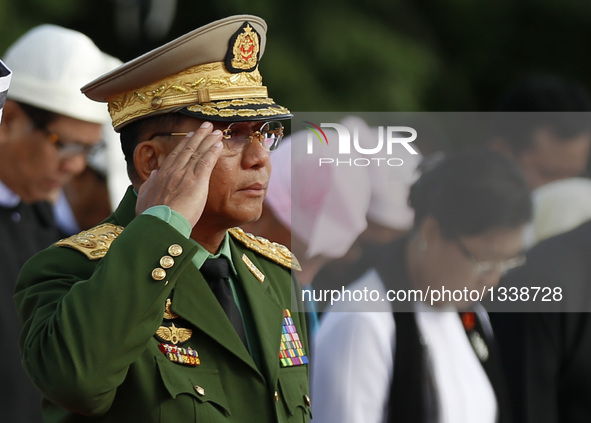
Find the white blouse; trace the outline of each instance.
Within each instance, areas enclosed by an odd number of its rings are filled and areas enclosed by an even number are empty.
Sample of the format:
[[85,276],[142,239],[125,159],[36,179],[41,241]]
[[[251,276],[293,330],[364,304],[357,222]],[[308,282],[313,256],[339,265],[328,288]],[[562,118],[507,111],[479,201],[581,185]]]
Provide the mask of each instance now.
[[[337,303],[325,312],[313,344],[314,348],[312,359],[312,404],[314,421],[321,423],[382,423],[386,421],[389,397],[393,373],[393,354],[396,347],[395,324],[392,313],[392,303],[385,301],[372,304],[372,311],[367,311],[368,303]],[[469,341],[457,311],[453,307],[434,309],[419,303],[416,314],[417,325],[426,343],[437,392],[439,423],[495,423],[497,416],[497,402],[492,386]],[[384,295],[385,288],[377,272],[372,270],[346,289],[359,289],[378,290]]]

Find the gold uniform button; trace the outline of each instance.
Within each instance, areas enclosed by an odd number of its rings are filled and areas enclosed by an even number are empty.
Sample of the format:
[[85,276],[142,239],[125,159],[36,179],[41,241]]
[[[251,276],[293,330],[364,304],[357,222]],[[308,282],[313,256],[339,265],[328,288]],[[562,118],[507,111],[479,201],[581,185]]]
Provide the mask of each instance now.
[[311,401],[309,396],[305,395],[304,396],[304,400],[305,404],[309,407],[311,406]]
[[152,272],[152,277],[153,279],[158,281],[163,280],[166,276],[166,272],[164,269],[160,268],[154,268]]
[[183,250],[183,249],[180,245],[176,244],[172,244],[168,249],[168,253],[173,257],[176,257],[182,254]]
[[166,255],[161,258],[159,264],[160,262],[161,267],[165,269],[171,268],[174,264],[174,259],[170,256]]
[[197,385],[195,386],[194,387],[195,391],[200,395],[202,396],[205,395],[205,391],[203,387]]
[[274,395],[275,402],[278,402],[279,398],[279,395],[277,391],[276,392],[275,390]]

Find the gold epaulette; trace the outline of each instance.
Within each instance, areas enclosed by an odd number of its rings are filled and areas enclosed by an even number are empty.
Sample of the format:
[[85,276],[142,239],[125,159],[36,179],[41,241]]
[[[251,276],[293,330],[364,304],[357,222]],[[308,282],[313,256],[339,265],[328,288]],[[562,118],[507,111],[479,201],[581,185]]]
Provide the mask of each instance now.
[[297,259],[288,248],[280,244],[268,240],[259,236],[244,232],[241,228],[236,227],[229,230],[229,233],[248,248],[286,267],[296,270],[301,271],[301,266]]
[[117,238],[124,228],[121,226],[114,225],[109,223],[105,223],[80,233],[58,241],[55,245],[76,249],[86,255],[89,259],[94,260],[104,257],[110,248],[112,241]]

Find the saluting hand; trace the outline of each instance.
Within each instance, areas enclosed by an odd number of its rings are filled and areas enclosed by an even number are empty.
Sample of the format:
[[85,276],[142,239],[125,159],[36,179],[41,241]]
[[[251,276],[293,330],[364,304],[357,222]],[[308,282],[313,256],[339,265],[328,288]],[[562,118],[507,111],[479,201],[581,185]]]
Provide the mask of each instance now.
[[140,214],[147,209],[156,205],[166,205],[186,217],[193,228],[201,216],[207,200],[210,179],[212,171],[223,150],[222,133],[218,130],[212,132],[213,124],[206,122],[194,133],[189,133],[164,160],[159,170],[154,170],[138,191],[138,200],[136,206],[136,213]]

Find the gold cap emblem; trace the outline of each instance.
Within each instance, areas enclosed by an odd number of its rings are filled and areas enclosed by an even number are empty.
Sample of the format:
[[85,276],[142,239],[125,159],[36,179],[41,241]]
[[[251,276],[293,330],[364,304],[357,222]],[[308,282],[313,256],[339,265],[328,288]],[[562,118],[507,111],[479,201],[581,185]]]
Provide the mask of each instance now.
[[252,27],[248,22],[244,22],[241,28],[234,34],[230,40],[231,50],[228,51],[226,58],[226,67],[229,72],[234,73],[253,71],[257,66],[260,47],[259,36],[257,32]]

